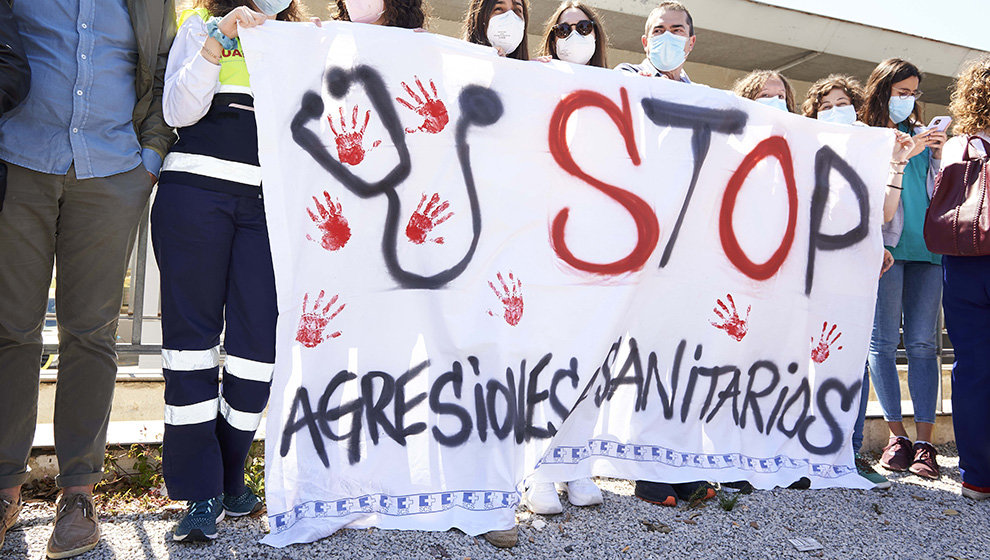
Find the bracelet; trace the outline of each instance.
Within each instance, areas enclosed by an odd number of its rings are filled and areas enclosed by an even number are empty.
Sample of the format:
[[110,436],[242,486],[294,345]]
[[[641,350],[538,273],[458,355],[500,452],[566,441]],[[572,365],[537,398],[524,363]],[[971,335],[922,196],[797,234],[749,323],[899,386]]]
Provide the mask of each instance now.
[[214,16],[207,21],[206,26],[208,36],[213,38],[218,41],[223,49],[230,50],[237,48],[237,40],[226,36],[219,29],[220,18]]
[[904,175],[904,171],[896,171],[892,169],[889,172],[889,174],[894,175]]
[[890,165],[893,167],[899,166],[902,167],[906,166],[909,162],[910,161],[892,161],[894,160],[890,161]]
[[898,190],[903,190],[903,187],[891,185],[889,183],[887,186],[888,188],[892,188]]

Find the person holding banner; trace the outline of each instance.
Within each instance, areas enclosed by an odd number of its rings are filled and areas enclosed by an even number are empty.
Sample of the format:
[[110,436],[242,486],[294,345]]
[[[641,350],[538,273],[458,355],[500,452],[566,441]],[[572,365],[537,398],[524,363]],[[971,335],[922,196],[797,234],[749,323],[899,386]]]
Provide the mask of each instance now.
[[856,78],[846,75],[833,74],[818,80],[810,87],[805,100],[802,105],[803,116],[828,122],[851,125],[857,123],[858,113],[863,104],[864,98],[864,93],[862,85]]
[[[941,298],[941,258],[926,249],[922,228],[946,136],[943,132],[921,129],[921,114],[916,102],[920,94],[921,74],[917,67],[906,61],[894,58],[881,62],[869,77],[864,104],[859,113],[860,120],[870,126],[891,128],[914,135],[916,145],[903,160],[891,161],[891,177],[901,183],[890,182],[889,187],[900,193],[899,202],[890,222],[883,226],[884,243],[896,262],[880,280],[873,331],[868,361],[873,384],[892,434],[880,460],[881,466],[893,471],[910,471],[924,478],[939,478],[935,447],[931,445],[940,375],[936,350],[936,327]],[[908,383],[914,407],[917,441],[912,445],[902,421],[900,384],[894,355],[899,342],[902,316],[905,346],[908,358]]]
[[541,43],[540,55],[576,64],[603,68],[607,68],[607,56],[608,38],[600,17],[594,9],[579,0],[565,0],[558,7],[552,16],[548,19]]
[[422,30],[426,25],[426,12],[422,0],[335,0],[336,14],[333,18],[337,20]]
[[528,44],[526,32],[529,19],[529,9],[527,0],[471,0],[468,5],[463,32],[463,39],[471,43],[494,47],[500,56],[522,60],[529,60]]
[[[961,495],[976,500],[990,500],[990,440],[985,433],[990,423],[990,299],[990,256],[947,256],[943,257],[944,279],[944,309],[946,324],[955,352],[952,379],[953,424],[959,455],[962,480]],[[949,108],[954,118],[954,131],[957,135],[947,142],[941,164],[943,168],[963,161],[968,150],[977,157],[986,157],[985,142],[990,142],[990,57],[984,57],[968,65],[960,74],[952,94]]]
[[622,63],[615,68],[619,71],[653,77],[663,77],[686,83],[692,83],[683,68],[685,62],[696,42],[693,20],[687,8],[680,2],[667,0],[662,2],[651,12],[646,21],[645,32],[641,39],[644,50],[647,56],[640,64]]
[[[168,60],[163,101],[165,122],[179,129],[180,139],[166,157],[151,217],[152,240],[161,275],[165,425],[163,448],[163,474],[170,498],[189,501],[188,511],[172,533],[175,541],[208,541],[217,537],[217,523],[225,516],[245,516],[261,508],[260,500],[244,484],[244,463],[268,400],[273,371],[277,309],[274,279],[261,187],[256,128],[251,88],[237,30],[262,24],[269,19],[302,21],[301,9],[291,0],[206,0],[181,15],[179,31]],[[219,387],[220,335],[224,332],[225,363]]]
[[793,88],[789,82],[781,73],[771,70],[755,70],[746,76],[736,81],[733,87],[733,94],[782,110],[793,113],[795,109],[794,93]]

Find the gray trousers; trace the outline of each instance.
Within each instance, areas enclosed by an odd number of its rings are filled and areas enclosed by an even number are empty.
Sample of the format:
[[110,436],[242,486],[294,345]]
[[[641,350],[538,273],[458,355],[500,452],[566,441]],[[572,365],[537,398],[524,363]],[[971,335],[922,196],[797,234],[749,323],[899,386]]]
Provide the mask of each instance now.
[[0,218],[0,489],[18,486],[27,479],[27,466],[37,421],[42,333],[54,262],[57,266],[56,305],[59,340],[59,359],[54,418],[54,433],[59,472],[56,482],[61,487],[93,484],[101,480],[107,431],[117,370],[114,344],[130,244],[153,185],[144,167],[104,178],[77,179],[73,168],[65,175],[44,174],[8,163],[8,188]]

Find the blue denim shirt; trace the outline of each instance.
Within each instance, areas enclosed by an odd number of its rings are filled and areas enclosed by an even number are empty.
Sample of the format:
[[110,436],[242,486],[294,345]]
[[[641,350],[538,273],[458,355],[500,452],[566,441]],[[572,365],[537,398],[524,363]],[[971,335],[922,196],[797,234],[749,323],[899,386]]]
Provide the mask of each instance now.
[[31,91],[23,104],[0,119],[0,158],[23,167],[49,174],[65,174],[74,163],[77,178],[104,177],[131,170],[143,163],[148,170],[157,175],[161,165],[161,156],[149,149],[142,150],[132,121],[136,95],[134,87],[138,57],[137,43],[125,0],[61,0],[55,1],[23,0],[14,2],[13,6],[32,73]]

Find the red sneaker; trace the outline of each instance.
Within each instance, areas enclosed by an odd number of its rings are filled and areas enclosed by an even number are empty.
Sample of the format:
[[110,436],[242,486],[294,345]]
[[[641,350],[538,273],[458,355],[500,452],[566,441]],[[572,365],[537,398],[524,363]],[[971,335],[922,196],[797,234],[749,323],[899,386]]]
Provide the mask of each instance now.
[[965,497],[975,500],[981,500],[990,499],[990,487],[981,487],[962,482],[961,494]]
[[913,461],[909,468],[910,472],[925,478],[932,479],[938,479],[940,475],[939,467],[936,461],[937,453],[936,449],[929,443],[915,443],[913,448],[914,452],[914,456]]
[[897,472],[907,471],[913,462],[915,454],[910,440],[903,437],[891,436],[887,445],[884,449],[879,464],[886,469]]

